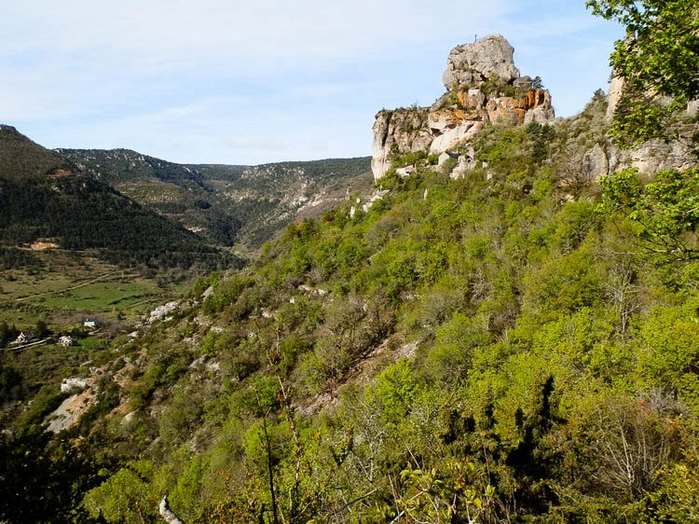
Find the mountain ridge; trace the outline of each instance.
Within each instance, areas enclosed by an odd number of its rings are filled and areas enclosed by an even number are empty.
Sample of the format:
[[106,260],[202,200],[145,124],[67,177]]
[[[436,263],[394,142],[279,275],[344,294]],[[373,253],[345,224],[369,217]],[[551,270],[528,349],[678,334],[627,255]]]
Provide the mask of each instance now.
[[47,175],[50,171],[62,168],[71,170],[77,167],[58,153],[46,149],[19,132],[15,127],[0,123],[0,142],[2,146],[2,154],[0,158],[0,176],[6,178],[34,178]]
[[146,206],[178,222],[185,227],[220,245],[253,251],[293,220],[318,215],[346,198],[347,190],[364,194],[370,189],[370,161],[369,157],[281,162],[252,166],[217,164],[177,164],[125,149],[103,150],[57,149],[66,157]]
[[[127,263],[147,264],[156,260],[167,267],[182,265],[189,267],[197,259],[210,261],[221,253],[188,231],[145,208],[94,177],[57,152],[49,150],[32,141],[10,126],[1,126],[0,131],[0,242],[6,248],[12,249],[41,240],[46,240],[57,247],[74,250],[96,250],[109,259]],[[230,263],[234,257],[226,256]]]

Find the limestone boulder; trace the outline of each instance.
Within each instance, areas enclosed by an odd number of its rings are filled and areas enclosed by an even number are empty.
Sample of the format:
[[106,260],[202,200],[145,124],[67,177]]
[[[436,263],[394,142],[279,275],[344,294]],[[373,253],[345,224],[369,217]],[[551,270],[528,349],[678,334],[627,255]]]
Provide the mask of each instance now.
[[538,112],[530,117],[529,121],[549,120],[553,118],[553,108],[551,107],[550,96],[547,90],[539,89],[533,89],[518,96],[511,96],[492,98],[487,102],[486,107],[489,121],[494,124],[498,124],[521,125],[525,123],[527,113],[534,109],[540,108]]
[[549,104],[536,107],[527,111],[524,116],[523,124],[526,125],[531,123],[544,124],[550,122],[555,119],[555,113],[553,108]]
[[510,82],[520,77],[519,70],[515,67],[513,57],[514,49],[502,35],[492,35],[471,43],[457,46],[450,52],[447,63],[447,67],[443,75],[443,83],[448,90],[458,86],[467,86],[478,87],[489,79],[498,78],[505,82]]
[[474,159],[469,156],[464,155],[459,157],[457,164],[454,168],[450,174],[450,178],[454,180],[464,178],[469,171],[473,168],[475,164]]
[[441,153],[452,149],[460,143],[473,138],[484,128],[484,122],[467,120],[454,127],[446,129],[441,135],[434,137],[429,147],[430,153]]

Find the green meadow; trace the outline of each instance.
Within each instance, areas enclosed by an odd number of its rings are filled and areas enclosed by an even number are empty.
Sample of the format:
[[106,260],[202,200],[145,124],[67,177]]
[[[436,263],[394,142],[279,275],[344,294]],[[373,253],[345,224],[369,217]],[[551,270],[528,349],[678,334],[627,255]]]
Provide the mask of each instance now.
[[66,328],[81,323],[85,317],[97,317],[106,321],[125,320],[136,320],[144,313],[173,294],[174,287],[161,281],[145,278],[135,273],[87,256],[77,258],[70,253],[53,250],[37,253],[41,266],[37,268],[5,270],[0,278],[0,320],[21,328],[33,325],[40,319],[58,328]]

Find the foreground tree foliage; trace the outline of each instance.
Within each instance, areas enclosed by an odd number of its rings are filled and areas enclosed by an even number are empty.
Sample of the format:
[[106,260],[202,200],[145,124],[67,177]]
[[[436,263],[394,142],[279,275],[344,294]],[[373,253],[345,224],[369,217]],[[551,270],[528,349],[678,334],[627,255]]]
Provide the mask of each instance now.
[[630,220],[635,223],[638,237],[643,241],[645,247],[664,262],[685,262],[695,260],[699,257],[699,238],[697,230],[699,223],[699,169],[695,168],[680,173],[676,171],[664,171],[657,174],[653,181],[644,185],[634,170],[628,170],[617,173],[601,181],[605,191],[603,205],[607,210],[624,212]]
[[631,0],[590,0],[586,4],[594,14],[622,24],[626,30],[625,38],[617,41],[610,61],[615,73],[624,79],[626,93],[615,115],[615,120],[612,130],[616,138],[625,144],[638,143],[648,139],[665,136],[674,111],[684,109],[689,101],[699,98],[699,77],[696,73],[699,69],[699,7],[692,0],[644,0],[640,2]]

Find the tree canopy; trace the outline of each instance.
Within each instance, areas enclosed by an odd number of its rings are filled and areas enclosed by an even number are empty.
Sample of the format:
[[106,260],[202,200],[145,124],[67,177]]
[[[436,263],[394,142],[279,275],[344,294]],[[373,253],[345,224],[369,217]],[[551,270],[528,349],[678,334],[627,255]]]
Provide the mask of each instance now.
[[[595,14],[609,20],[615,20],[626,27],[626,37],[615,42],[615,49],[609,60],[615,73],[625,80],[626,99],[617,112],[614,127],[615,136],[623,142],[632,143],[661,135],[666,123],[665,116],[673,110],[681,108],[689,101],[699,97],[699,6],[693,0],[645,0],[641,1],[625,0],[588,0],[585,5]],[[660,97],[669,97],[673,102],[662,107],[656,103]]]

